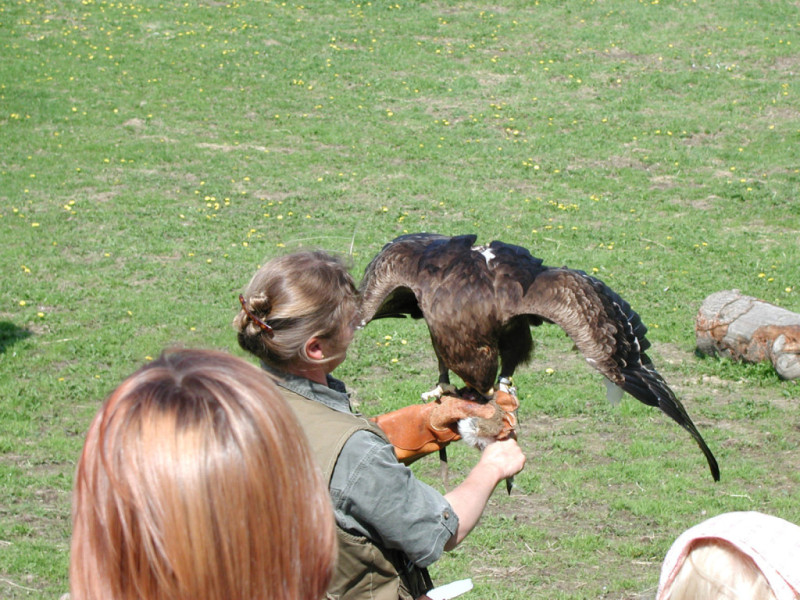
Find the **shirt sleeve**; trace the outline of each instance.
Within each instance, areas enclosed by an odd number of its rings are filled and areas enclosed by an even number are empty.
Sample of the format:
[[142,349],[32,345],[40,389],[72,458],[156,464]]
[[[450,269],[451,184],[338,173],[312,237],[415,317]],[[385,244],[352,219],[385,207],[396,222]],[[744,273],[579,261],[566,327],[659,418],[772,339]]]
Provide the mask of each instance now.
[[378,545],[403,551],[418,567],[427,567],[440,557],[447,542],[457,531],[458,518],[451,506],[439,492],[416,478],[411,470],[397,461],[393,447],[375,434],[363,430],[357,432],[347,441],[340,454],[331,476],[330,489],[338,525],[346,531],[366,536]]

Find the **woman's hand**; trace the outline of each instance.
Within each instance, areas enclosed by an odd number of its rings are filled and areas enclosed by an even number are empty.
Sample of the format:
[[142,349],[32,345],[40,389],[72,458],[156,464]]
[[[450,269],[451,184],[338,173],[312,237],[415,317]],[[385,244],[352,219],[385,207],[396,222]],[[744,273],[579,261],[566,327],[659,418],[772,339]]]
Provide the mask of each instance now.
[[526,458],[516,440],[512,439],[507,439],[489,444],[484,450],[478,464],[475,468],[484,468],[488,470],[493,470],[497,473],[495,481],[495,485],[501,481],[516,474],[521,471],[525,464]]

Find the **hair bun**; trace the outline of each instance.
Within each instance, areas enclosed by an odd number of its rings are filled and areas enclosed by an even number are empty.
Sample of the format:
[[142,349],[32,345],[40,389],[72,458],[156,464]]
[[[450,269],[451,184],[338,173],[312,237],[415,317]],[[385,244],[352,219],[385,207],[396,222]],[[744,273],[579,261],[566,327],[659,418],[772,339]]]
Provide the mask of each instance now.
[[[258,310],[266,315],[269,313],[271,307],[268,299],[266,295],[257,298],[255,302],[251,299],[250,306],[241,293],[239,299],[243,312],[250,321],[260,329],[271,337],[274,335],[272,327],[263,319],[257,316],[254,311]],[[242,317],[240,322],[245,321]]]
[[255,296],[251,296],[248,302],[250,310],[262,314],[264,318],[267,318],[272,308],[269,297],[266,294],[262,293]]

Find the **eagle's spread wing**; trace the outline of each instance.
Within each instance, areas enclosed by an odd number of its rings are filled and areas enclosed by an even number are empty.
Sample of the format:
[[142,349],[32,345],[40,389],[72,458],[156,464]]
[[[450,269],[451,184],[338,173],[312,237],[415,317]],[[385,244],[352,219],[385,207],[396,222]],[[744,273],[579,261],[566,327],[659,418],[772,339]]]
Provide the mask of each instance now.
[[359,316],[362,327],[374,319],[393,317],[403,317],[407,315],[417,318],[423,317],[419,304],[418,298],[439,284],[433,276],[421,277],[423,259],[430,248],[446,244],[451,238],[442,235],[421,233],[402,236],[386,244],[368,265],[360,285],[360,301]]
[[689,432],[704,453],[715,481],[719,479],[719,470],[716,460],[681,403],[655,368],[645,351],[651,345],[645,336],[647,329],[631,306],[603,282],[580,271],[563,268],[547,268],[537,274],[527,287],[496,286],[499,297],[509,315],[528,314],[559,325],[571,338],[588,363],[599,371],[613,383],[643,403],[658,408]]

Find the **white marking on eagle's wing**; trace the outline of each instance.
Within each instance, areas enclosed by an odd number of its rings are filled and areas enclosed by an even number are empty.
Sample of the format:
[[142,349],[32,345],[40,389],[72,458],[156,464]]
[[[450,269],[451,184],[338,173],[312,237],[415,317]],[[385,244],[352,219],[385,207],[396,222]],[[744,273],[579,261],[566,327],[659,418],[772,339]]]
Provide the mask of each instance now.
[[478,246],[471,249],[477,252],[485,258],[487,265],[489,265],[491,260],[495,258],[495,255],[489,246]]

